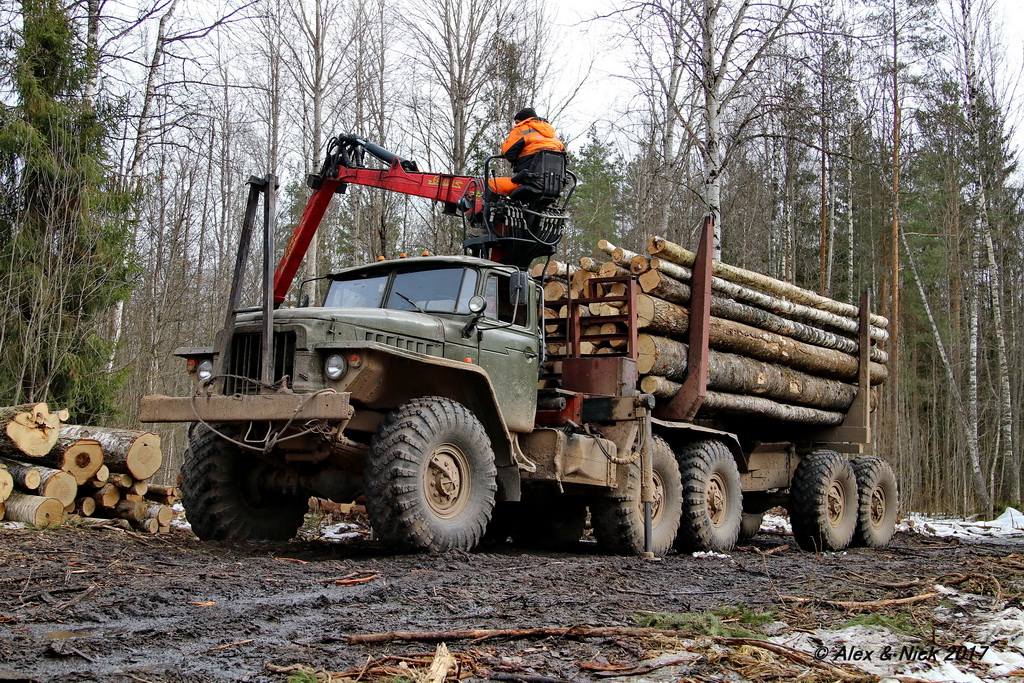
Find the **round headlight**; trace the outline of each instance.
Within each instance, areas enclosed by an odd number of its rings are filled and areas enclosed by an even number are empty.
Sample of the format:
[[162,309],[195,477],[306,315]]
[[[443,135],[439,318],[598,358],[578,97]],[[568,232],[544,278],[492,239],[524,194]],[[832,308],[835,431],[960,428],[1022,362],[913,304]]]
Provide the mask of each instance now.
[[197,376],[201,382],[206,382],[213,376],[213,364],[211,360],[207,359],[199,363],[196,370]]
[[345,358],[339,355],[332,354],[326,358],[324,366],[324,371],[327,378],[331,380],[338,380],[347,372],[347,364]]

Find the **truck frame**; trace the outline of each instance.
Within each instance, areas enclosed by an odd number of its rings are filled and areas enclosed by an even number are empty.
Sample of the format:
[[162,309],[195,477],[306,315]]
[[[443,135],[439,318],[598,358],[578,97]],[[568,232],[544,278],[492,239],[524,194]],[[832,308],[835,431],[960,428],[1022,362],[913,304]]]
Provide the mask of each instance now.
[[[670,549],[726,551],[756,532],[766,509],[787,506],[798,545],[810,550],[840,550],[850,544],[886,546],[896,525],[897,491],[892,469],[871,452],[870,294],[861,297],[858,390],[842,425],[825,429],[757,418],[702,418],[699,411],[707,389],[712,260],[710,222],[704,226],[692,283],[687,379],[674,399],[661,402],[637,389],[635,278],[625,277],[623,353],[586,357],[580,311],[594,297],[570,298],[562,335],[569,351],[558,360],[546,357],[543,286],[523,270],[533,259],[551,255],[567,200],[550,210],[553,196],[571,194],[563,167],[548,175],[546,202],[499,197],[497,213],[485,193],[486,179],[420,173],[412,163],[353,136],[340,136],[320,173],[308,181],[314,192],[279,266],[272,269],[276,178],[252,178],[224,326],[213,346],[178,348],[196,390],[189,396],[145,396],[141,421],[191,423],[182,472],[183,501],[195,534],[204,539],[288,539],[300,528],[311,494],[345,503],[363,495],[376,538],[403,551],[470,549],[486,539],[561,546],[581,538],[588,516],[600,548],[611,553],[666,554]],[[302,256],[332,196],[352,182],[430,197],[484,227],[467,235],[467,255],[389,259],[329,275],[326,297],[316,306],[282,307]],[[260,198],[263,203],[263,306],[238,308]],[[384,171],[362,166],[365,150],[388,165]],[[515,230],[510,216],[525,216],[527,230]],[[555,385],[538,389],[543,374],[556,375]]]

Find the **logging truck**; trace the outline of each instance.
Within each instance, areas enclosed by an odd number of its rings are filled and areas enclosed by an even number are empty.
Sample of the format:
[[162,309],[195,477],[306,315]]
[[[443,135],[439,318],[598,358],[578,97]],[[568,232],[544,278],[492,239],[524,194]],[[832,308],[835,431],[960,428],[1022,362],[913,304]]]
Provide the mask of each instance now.
[[[897,506],[896,481],[888,464],[871,452],[872,387],[885,377],[885,319],[871,313],[867,293],[856,308],[711,259],[711,224],[706,222],[697,252],[652,236],[646,257],[619,248],[608,263],[570,267],[550,260],[559,242],[575,180],[560,152],[542,152],[512,196],[495,195],[487,189],[495,158],[488,160],[483,179],[420,172],[413,163],[352,135],[332,140],[324,167],[307,181],[314,192],[276,270],[272,265],[276,180],[253,177],[223,329],[210,346],[177,349],[195,386],[192,395],[144,397],[142,421],[191,423],[181,482],[183,502],[194,532],[202,539],[289,539],[302,524],[310,495],[345,502],[364,497],[374,536],[388,547],[410,550],[470,549],[487,540],[563,547],[580,539],[589,520],[595,541],[608,553],[664,554],[672,549],[729,551],[739,539],[754,536],[767,509],[786,506],[798,545],[810,550],[839,550],[851,544],[884,547],[893,533]],[[465,254],[381,260],[326,276],[319,300],[284,306],[300,262],[332,197],[352,182],[429,198],[463,219]],[[260,198],[263,202],[262,305],[238,307]],[[366,166],[367,153],[384,168]]]

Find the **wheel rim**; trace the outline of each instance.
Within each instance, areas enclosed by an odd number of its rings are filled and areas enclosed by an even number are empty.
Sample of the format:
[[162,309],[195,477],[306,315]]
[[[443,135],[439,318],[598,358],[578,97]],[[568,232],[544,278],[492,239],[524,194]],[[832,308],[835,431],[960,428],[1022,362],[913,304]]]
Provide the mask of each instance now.
[[461,449],[452,444],[441,444],[429,455],[424,473],[424,489],[428,506],[434,514],[441,518],[448,519],[458,516],[466,507],[469,495],[470,484],[468,459]]
[[706,503],[708,516],[713,526],[718,527],[722,526],[727,520],[727,494],[728,488],[722,476],[717,473],[713,473],[708,480],[706,490]]
[[[657,526],[664,511],[664,501],[665,487],[663,479],[660,473],[656,469],[653,473],[653,489],[652,512],[651,516],[652,520],[652,527]],[[643,504],[641,504],[641,510],[643,510]]]
[[882,486],[877,486],[872,489],[869,504],[869,517],[870,523],[873,528],[880,528],[885,520],[886,512],[886,495]]
[[826,503],[826,511],[829,524],[833,527],[838,527],[842,522],[845,516],[846,502],[846,492],[840,481],[833,481],[830,486],[828,491]]

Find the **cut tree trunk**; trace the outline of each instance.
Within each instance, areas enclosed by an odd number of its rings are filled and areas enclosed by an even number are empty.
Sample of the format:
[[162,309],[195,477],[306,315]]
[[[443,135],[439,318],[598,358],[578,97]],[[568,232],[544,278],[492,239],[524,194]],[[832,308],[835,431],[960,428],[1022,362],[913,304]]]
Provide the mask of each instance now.
[[96,473],[92,479],[90,479],[89,484],[95,486],[96,488],[100,488],[109,481],[110,473],[109,468],[104,464]]
[[[782,403],[767,398],[711,391],[708,391],[698,415],[736,415],[748,418],[753,417],[789,422],[825,426],[833,426],[841,424],[845,417],[844,413]],[[658,398],[670,398],[680,391],[681,384],[660,376],[648,375],[641,380],[641,390]]]
[[181,494],[180,489],[174,486],[156,485],[150,484],[148,490],[145,495],[146,499],[168,505],[174,505],[180,498]]
[[599,277],[608,277],[629,276],[630,272],[627,268],[613,262],[612,260],[601,265],[599,273]]
[[137,522],[145,519],[146,513],[146,505],[140,501],[130,500],[120,500],[114,507],[114,512],[116,516],[130,521]]
[[64,426],[61,431],[69,437],[94,439],[100,442],[103,452],[105,465],[113,472],[126,473],[137,479],[147,479],[159,469],[162,458],[160,437],[154,433],[133,430],[75,426]]
[[75,503],[75,513],[84,517],[89,517],[94,514],[97,506],[95,500],[91,497],[86,496],[78,498]]
[[77,494],[78,486],[74,476],[67,472],[44,467],[38,467],[41,478],[38,492],[41,496],[59,500],[64,507],[73,504]]
[[[848,410],[856,394],[856,387],[839,381],[816,377],[787,367],[763,362],[735,354],[710,351],[708,361],[708,389],[760,396],[830,410]],[[679,382],[686,378],[688,345],[674,340],[645,334],[638,337],[638,371],[642,374],[660,375]]]
[[128,489],[134,484],[135,480],[130,474],[117,472],[111,474],[108,481],[118,487],[124,489]]
[[[852,380],[857,377],[858,359],[838,351],[816,347],[779,335],[754,328],[744,324],[712,317],[709,326],[710,345],[718,350],[736,353],[767,362],[781,364],[814,374],[841,380]],[[684,307],[646,295],[638,295],[637,300],[638,327],[673,338],[684,338],[688,331],[689,311]],[[887,375],[886,367],[876,363],[870,363],[871,384],[882,383]]]
[[61,435],[50,452],[40,458],[40,462],[48,466],[71,473],[75,478],[78,485],[83,485],[93,478],[103,463],[103,453],[100,443],[94,439],[79,439]]
[[[766,311],[721,297],[712,295],[710,315],[750,325],[754,327],[790,337],[806,343],[855,355],[859,352],[859,342],[794,320],[787,319]],[[638,281],[644,293],[677,304],[688,304],[692,295],[689,285],[674,279],[657,270],[651,270],[639,277]],[[888,355],[876,348],[871,348],[871,359],[882,364],[888,360]]]
[[45,528],[57,526],[63,522],[64,514],[64,505],[56,499],[14,492],[6,502],[6,520],[27,523],[39,528]]
[[92,496],[99,508],[113,510],[117,504],[121,499],[121,494],[119,489],[112,484],[105,484]]
[[[712,277],[712,290],[731,298],[751,304],[769,312],[803,322],[829,326],[855,337],[859,337],[859,320],[837,315],[815,308],[777,298],[764,293],[717,277]],[[692,281],[692,270],[663,259],[652,257],[650,261],[650,268],[678,281],[687,283]],[[889,334],[886,330],[876,327],[870,327],[870,335],[872,339],[879,342],[888,340]]]
[[48,453],[57,441],[61,419],[68,419],[67,411],[50,412],[46,403],[36,403],[9,407],[0,407],[0,454],[15,457],[40,457]]
[[[729,281],[755,288],[846,317],[857,318],[860,310],[855,306],[831,299],[789,283],[751,271],[726,264],[720,261],[714,261],[712,267],[713,274]],[[695,261],[696,255],[683,247],[658,236],[652,236],[648,242],[648,251],[652,254],[687,267],[692,267]],[[887,327],[889,322],[885,317],[871,313],[870,323],[881,328]]]
[[143,518],[145,519],[131,521],[131,525],[133,529],[146,533],[154,534],[158,532],[160,526],[156,519],[148,518]]
[[155,503],[151,503],[147,505],[145,514],[147,518],[156,519],[161,526],[169,525],[173,517],[173,510],[167,505]]
[[14,484],[23,489],[33,491],[39,488],[41,480],[41,474],[38,466],[7,459],[0,459],[0,465],[5,466],[9,474],[13,479]]
[[631,262],[634,257],[639,256],[637,253],[617,246],[612,252],[611,255],[614,262],[624,267],[629,268],[631,267]]
[[6,500],[14,491],[14,481],[12,476],[6,468],[0,466],[0,503]]

